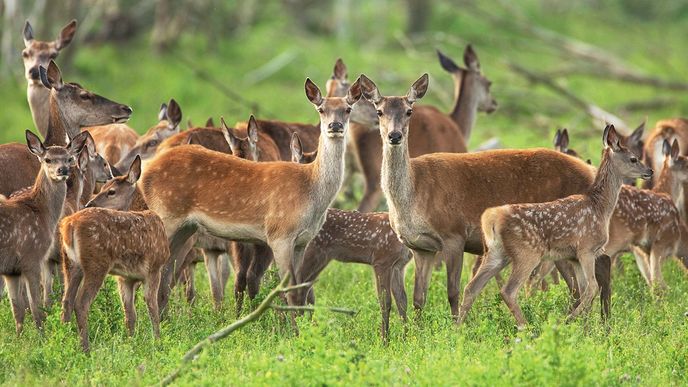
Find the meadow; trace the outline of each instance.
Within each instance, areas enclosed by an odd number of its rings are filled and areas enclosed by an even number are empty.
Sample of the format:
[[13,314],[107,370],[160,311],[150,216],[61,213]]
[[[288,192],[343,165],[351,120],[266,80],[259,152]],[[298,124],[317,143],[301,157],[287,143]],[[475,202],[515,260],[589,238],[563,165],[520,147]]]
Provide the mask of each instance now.
[[[379,7],[362,5],[349,38],[320,37],[300,32],[276,14],[231,39],[184,34],[174,49],[163,55],[152,54],[147,40],[76,47],[74,66],[64,72],[65,81],[76,81],[93,91],[134,108],[130,125],[141,133],[154,124],[160,103],[173,97],[180,103],[185,120],[201,123],[211,116],[233,122],[247,119],[254,109],[246,101],[258,103],[258,117],[310,123],[318,118],[303,94],[303,81],[308,76],[323,88],[336,58],[343,57],[352,78],[362,72],[375,80],[384,95],[401,94],[423,72],[431,73],[430,91],[422,102],[450,110],[453,86],[450,76],[439,66],[434,49],[439,48],[459,63],[465,44],[472,43],[480,58],[483,73],[493,81],[492,92],[501,107],[491,115],[480,115],[471,139],[471,148],[495,136],[508,148],[550,147],[555,128],[568,127],[573,147],[595,163],[599,160],[601,125],[593,123],[585,113],[558,94],[527,81],[510,70],[510,62],[539,73],[572,70],[558,81],[577,95],[618,115],[633,127],[647,118],[649,128],[659,119],[684,115],[688,107],[688,93],[585,75],[598,64],[569,56],[528,34],[519,25],[534,25],[593,45],[637,71],[663,79],[687,80],[685,14],[637,14],[616,4],[546,7],[534,0],[520,2],[517,14],[496,0],[479,4],[502,23],[498,25],[450,2],[436,2],[430,32],[410,40],[401,33],[402,16]],[[322,309],[297,319],[299,334],[275,312],[269,311],[258,320],[208,348],[179,376],[178,385],[635,385],[688,385],[688,276],[673,259],[664,265],[664,277],[671,288],[662,300],[653,299],[631,256],[624,256],[624,270],[613,271],[612,318],[604,325],[600,320],[597,300],[591,313],[570,323],[564,321],[570,301],[564,283],[520,299],[530,327],[519,332],[493,281],[476,301],[465,324],[457,328],[449,317],[444,270],[434,272],[428,302],[422,314],[413,315],[405,328],[393,310],[389,345],[383,345],[379,336],[379,310],[370,267],[331,263],[314,286],[319,306],[343,306],[359,311],[353,318]],[[178,366],[181,357],[194,343],[235,320],[235,303],[230,284],[222,311],[214,311],[204,270],[196,270],[198,293],[195,305],[188,305],[180,291],[176,291],[161,327],[161,340],[154,340],[141,295],[137,307],[139,318],[135,337],[128,338],[114,280],[108,279],[90,312],[91,354],[81,352],[75,325],[60,323],[58,304],[50,309],[43,334],[28,320],[21,336],[16,336],[8,299],[0,299],[0,384],[9,385],[153,385]],[[0,81],[0,142],[21,141],[24,129],[32,126],[18,54],[15,77]],[[361,181],[357,174],[336,206],[354,209],[361,194]],[[279,282],[273,271],[267,277],[255,305]],[[651,109],[633,109],[628,106],[658,99],[664,103]],[[462,287],[467,282],[473,258],[465,255]],[[407,292],[412,300],[413,264],[407,269]],[[222,86],[238,94],[242,99],[228,97]],[[385,23],[368,23],[384,15]]]

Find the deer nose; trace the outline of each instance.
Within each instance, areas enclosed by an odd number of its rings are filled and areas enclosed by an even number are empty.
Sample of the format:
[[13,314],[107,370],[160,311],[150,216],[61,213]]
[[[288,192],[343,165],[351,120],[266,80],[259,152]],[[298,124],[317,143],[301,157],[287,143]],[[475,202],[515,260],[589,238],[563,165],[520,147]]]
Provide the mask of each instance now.
[[395,145],[401,144],[402,134],[400,131],[393,131],[388,134],[388,137],[390,144]]
[[343,124],[340,122],[332,122],[328,125],[328,129],[331,131],[335,132],[339,132],[343,131]]
[[653,171],[652,169],[648,169],[648,172],[645,173],[640,177],[645,180],[649,180],[653,175]]
[[59,176],[68,176],[69,174],[69,167],[63,166],[64,167],[59,167],[57,171]]
[[32,80],[38,80],[40,76],[39,70],[38,66],[34,66],[29,69],[29,74]]
[[132,108],[126,105],[122,105],[121,108],[126,114],[132,114],[133,110]]

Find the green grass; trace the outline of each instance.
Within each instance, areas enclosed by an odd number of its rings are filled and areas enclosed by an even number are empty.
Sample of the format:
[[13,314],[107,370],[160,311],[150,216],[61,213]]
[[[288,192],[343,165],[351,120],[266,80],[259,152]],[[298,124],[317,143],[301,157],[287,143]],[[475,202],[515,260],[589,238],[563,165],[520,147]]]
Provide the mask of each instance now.
[[[614,272],[613,316],[607,329],[600,324],[596,303],[590,315],[568,324],[562,323],[569,303],[564,285],[553,286],[549,291],[520,299],[530,326],[525,332],[516,331],[511,315],[503,304],[493,283],[479,296],[464,326],[454,327],[449,316],[444,271],[434,272],[426,309],[404,329],[399,318],[392,316],[390,346],[382,346],[378,334],[380,317],[370,268],[332,263],[315,286],[319,305],[352,307],[360,312],[352,318],[320,310],[298,321],[300,334],[295,336],[289,324],[272,312],[207,350],[182,375],[179,384],[322,385],[368,384],[477,385],[614,385],[618,384],[681,385],[688,384],[688,285],[685,274],[673,260],[663,270],[671,289],[663,301],[653,301],[631,258],[625,258],[625,273]],[[75,64],[65,75],[66,81],[77,81],[93,91],[134,107],[131,126],[141,132],[154,123],[159,104],[173,96],[181,104],[185,118],[203,123],[207,117],[224,115],[230,122],[247,119],[252,111],[200,79],[177,58],[181,55],[248,100],[260,103],[260,117],[312,123],[318,118],[302,92],[306,75],[323,87],[337,56],[343,57],[352,75],[364,72],[378,83],[383,94],[401,94],[424,71],[431,73],[431,90],[423,102],[449,109],[452,86],[449,76],[440,69],[433,51],[437,47],[460,62],[464,43],[473,42],[501,107],[493,116],[480,116],[470,145],[498,135],[507,147],[550,146],[555,127],[569,127],[574,148],[596,161],[600,154],[600,132],[585,115],[558,96],[509,72],[506,61],[516,62],[535,71],[550,71],[561,67],[595,65],[563,57],[540,42],[508,27],[495,27],[447,2],[437,2],[430,33],[404,49],[397,38],[403,17],[366,4],[356,13],[350,39],[318,38],[296,30],[285,17],[269,16],[243,34],[209,45],[204,38],[185,34],[174,52],[158,56],[151,53],[146,38],[124,45],[78,47]],[[59,323],[59,308],[52,307],[42,336],[28,318],[23,335],[16,337],[8,299],[0,300],[0,383],[11,385],[62,384],[153,384],[176,367],[182,354],[202,338],[234,320],[234,298],[229,291],[223,312],[214,312],[203,270],[198,270],[198,301],[189,307],[177,292],[158,341],[153,340],[142,299],[138,304],[139,320],[135,337],[127,336],[114,282],[109,279],[92,307],[90,318],[92,355],[81,354],[75,326]],[[640,19],[626,13],[616,3],[600,8],[542,8],[536,0],[521,2],[521,13],[533,23],[597,45],[642,72],[663,78],[684,80],[687,71],[684,19]],[[575,93],[614,113],[625,102],[665,97],[676,101],[664,109],[622,115],[630,123],[682,115],[688,105],[686,94],[573,75],[564,82]],[[32,126],[22,79],[0,83],[1,142],[21,140],[24,129]],[[295,58],[279,71],[258,81],[254,71],[281,54]],[[273,274],[264,285],[260,298],[277,282]],[[494,1],[493,15],[512,17]],[[407,277],[407,292],[412,300],[412,264]],[[463,285],[471,268],[466,264]],[[374,21],[388,15],[383,24]],[[17,59],[17,77],[22,69]]]

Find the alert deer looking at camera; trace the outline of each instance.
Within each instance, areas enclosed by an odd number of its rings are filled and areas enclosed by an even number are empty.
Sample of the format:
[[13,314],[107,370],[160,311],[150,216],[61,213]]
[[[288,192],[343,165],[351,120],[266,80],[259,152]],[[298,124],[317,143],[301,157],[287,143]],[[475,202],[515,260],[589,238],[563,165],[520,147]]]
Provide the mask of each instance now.
[[[346,98],[323,98],[317,86],[308,79],[305,85],[306,96],[320,114],[321,132],[317,158],[312,164],[302,165],[289,162],[272,162],[258,163],[207,150],[197,146],[180,147],[174,152],[165,152],[152,161],[143,175],[141,186],[146,202],[163,220],[170,242],[171,259],[164,271],[160,295],[162,309],[166,305],[173,276],[177,278],[183,256],[180,247],[199,227],[213,235],[232,240],[268,244],[272,250],[281,276],[299,269],[307,243],[316,235],[324,221],[325,212],[341,187],[344,171],[345,138],[352,106],[359,100],[361,93],[358,81],[352,86]],[[181,185],[193,188],[183,192],[172,189]],[[292,275],[293,281],[298,282],[299,278]]]
[[[111,274],[117,276],[120,297],[125,310],[125,319],[130,335],[133,335],[136,321],[135,300],[135,291],[141,281],[144,286],[144,296],[153,328],[154,337],[159,337],[159,314],[157,298],[162,268],[169,257],[169,252],[164,227],[159,217],[151,211],[127,211],[132,202],[135,186],[141,173],[141,159],[136,157],[127,175],[117,178],[128,183],[130,195],[122,198],[122,207],[116,209],[94,208],[87,204],[87,208],[63,219],[60,225],[62,236],[63,267],[66,285],[63,303],[62,321],[70,321],[72,310],[75,312],[83,350],[89,352],[88,323],[88,315],[91,304],[107,275]],[[109,195],[110,191],[104,191],[98,195]]]
[[[464,51],[464,61],[467,68],[462,68],[449,58],[438,51],[439,60],[442,67],[452,75],[455,84],[454,105],[452,112],[448,115],[433,106],[421,105],[414,107],[414,113],[411,117],[408,136],[409,152],[411,158],[430,153],[441,152],[463,153],[467,151],[467,143],[479,111],[490,113],[496,110],[497,103],[490,93],[491,82],[481,72],[478,56],[469,44]],[[353,113],[350,133],[352,149],[360,169],[365,177],[365,192],[358,209],[365,212],[374,210],[379,203],[382,192],[380,186],[380,178],[383,148],[377,127],[376,110],[370,102],[358,104]],[[333,77],[328,81],[328,96],[340,96],[348,89],[347,70],[340,58],[335,65]]]
[[25,311],[24,296],[20,288],[26,285],[28,289],[28,298],[30,309],[37,327],[41,329],[44,316],[42,309],[41,280],[43,273],[48,269],[46,256],[53,242],[56,227],[62,213],[67,190],[66,182],[77,155],[83,147],[84,136],[77,137],[67,147],[57,146],[45,146],[36,135],[26,130],[27,145],[31,153],[40,160],[41,168],[36,175],[32,190],[16,197],[0,201],[0,273],[6,281],[15,320],[17,334],[22,331]]
[[40,41],[35,39],[33,29],[28,19],[25,24],[23,32],[24,50],[22,50],[22,56],[27,84],[27,97],[35,126],[46,140],[48,130],[49,112],[49,99],[50,91],[44,87],[41,81],[39,70],[40,66],[47,68],[49,64],[52,60],[56,59],[60,51],[69,45],[73,38],[77,28],[77,23],[74,19],[62,29],[56,40],[52,41]]
[[[42,84],[48,90],[50,110],[48,129],[44,145],[49,146],[56,145],[65,146],[68,139],[73,139],[81,132],[79,127],[98,125],[110,122],[124,122],[128,119],[132,111],[128,106],[117,103],[95,94],[74,83],[67,83],[63,82],[59,68],[51,61],[47,70],[41,67],[39,70]],[[0,144],[0,194],[7,196],[16,191],[33,184],[32,176],[36,176],[40,168],[40,164],[32,154],[25,147],[18,143]]]
[[414,291],[414,305],[418,310],[424,306],[430,277],[440,252],[447,265],[447,287],[450,306],[453,316],[458,315],[459,289],[464,251],[481,255],[483,251],[480,217],[485,209],[503,204],[545,202],[573,194],[586,192],[594,179],[594,170],[582,161],[548,149],[512,150],[497,150],[474,153],[437,153],[411,158],[409,154],[409,125],[414,113],[414,103],[424,95],[428,86],[428,77],[427,73],[415,82],[404,97],[383,97],[373,82],[362,74],[361,84],[365,98],[373,103],[378,112],[383,149],[382,172],[382,188],[388,203],[391,225],[404,244],[414,252],[416,271]]
[[459,315],[459,323],[463,321],[473,302],[488,281],[508,264],[512,263],[512,272],[507,283],[501,290],[502,298],[514,316],[519,327],[524,327],[527,323],[517,302],[517,292],[544,256],[554,260],[576,258],[573,262],[577,280],[583,291],[579,305],[571,312],[570,317],[576,317],[588,308],[598,290],[595,274],[595,260],[603,252],[608,241],[610,221],[625,177],[650,179],[653,173],[651,169],[642,164],[637,156],[621,145],[614,127],[610,125],[605,128],[603,139],[604,148],[602,160],[593,184],[586,193],[573,195],[550,202],[506,205],[487,209],[482,215],[481,224],[485,242],[486,254],[478,271],[466,287]]

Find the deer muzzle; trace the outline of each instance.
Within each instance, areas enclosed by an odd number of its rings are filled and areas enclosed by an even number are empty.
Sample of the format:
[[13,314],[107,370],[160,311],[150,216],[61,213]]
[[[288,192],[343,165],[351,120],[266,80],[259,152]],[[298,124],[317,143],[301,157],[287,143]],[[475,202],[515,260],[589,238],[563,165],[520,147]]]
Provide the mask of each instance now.
[[331,122],[328,126],[328,135],[331,137],[340,137],[343,135],[344,129],[344,125],[340,122]]
[[401,143],[402,139],[402,133],[399,131],[393,131],[388,134],[388,139],[390,144],[393,145],[398,145]]

